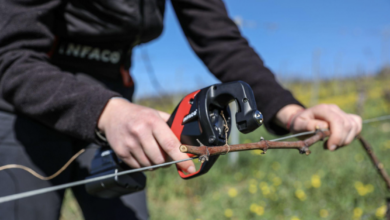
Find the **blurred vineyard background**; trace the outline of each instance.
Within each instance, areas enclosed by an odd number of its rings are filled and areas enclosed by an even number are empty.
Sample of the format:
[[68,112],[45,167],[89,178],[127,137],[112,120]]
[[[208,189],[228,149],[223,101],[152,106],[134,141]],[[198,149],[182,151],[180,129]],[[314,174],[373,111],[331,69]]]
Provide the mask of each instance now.
[[[237,164],[230,163],[227,156],[222,156],[208,174],[185,182],[178,175],[174,166],[168,168],[146,173],[148,177],[147,192],[151,219],[191,219],[195,220],[218,219],[266,219],[289,220],[342,219],[382,219],[386,210],[385,199],[389,194],[361,146],[355,141],[351,145],[334,152],[324,151],[320,143],[312,147],[312,154],[308,156],[300,155],[296,150],[273,150],[264,155],[259,151],[241,152]],[[377,73],[350,78],[316,81],[281,81],[303,103],[308,106],[320,103],[335,103],[346,112],[359,114],[365,119],[390,114],[390,68],[384,68]],[[362,134],[372,145],[379,158],[390,173],[390,121],[377,123],[365,124]],[[140,104],[168,112],[171,112],[183,95],[160,97],[137,100]],[[61,219],[83,219],[79,208],[68,189],[62,211]],[[258,141],[260,136],[269,139],[275,138],[262,128],[248,135],[240,135],[240,142],[251,142]]]

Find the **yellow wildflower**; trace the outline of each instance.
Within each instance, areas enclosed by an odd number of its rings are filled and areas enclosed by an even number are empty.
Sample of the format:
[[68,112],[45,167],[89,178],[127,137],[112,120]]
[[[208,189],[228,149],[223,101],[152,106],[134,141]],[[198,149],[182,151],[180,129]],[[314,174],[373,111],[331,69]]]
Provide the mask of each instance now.
[[381,219],[384,218],[384,217],[386,213],[386,209],[387,209],[386,205],[384,205],[382,206],[377,209],[375,214],[377,218]]
[[250,207],[250,211],[252,212],[256,212],[257,204],[253,203],[252,203]]
[[257,186],[254,184],[250,184],[249,188],[249,192],[252,194],[255,194],[257,191]]
[[263,155],[262,152],[264,151],[260,150],[253,150],[252,149],[251,154],[258,155]]
[[264,214],[264,207],[260,205],[258,205],[254,203],[252,205],[251,203],[250,210],[251,212],[255,213],[260,216]]
[[262,181],[259,185],[261,190],[262,190],[263,195],[267,195],[271,193],[271,192],[270,188],[269,188],[267,183],[263,182]]
[[358,181],[356,182],[355,183],[355,187],[357,191],[360,196],[365,196],[365,195],[374,191],[374,186],[371,184],[364,185],[364,184],[359,181]]
[[231,218],[233,215],[233,211],[230,209],[226,209],[224,213],[227,218]]
[[362,209],[357,207],[357,209],[356,207],[353,211],[353,218],[356,219],[360,219],[360,217],[361,217],[363,213]]
[[300,220],[297,216],[294,216],[290,219],[293,220]]
[[264,207],[260,206],[257,206],[255,212],[256,214],[260,216],[264,214]]
[[238,193],[236,189],[234,188],[230,188],[228,191],[228,195],[233,198],[237,196]]
[[300,189],[297,189],[295,193],[296,197],[302,201],[306,200],[306,195],[304,191]]
[[278,177],[274,177],[272,181],[273,181],[274,186],[278,186],[281,185],[282,182],[280,178]]
[[321,218],[326,218],[329,214],[327,210],[325,209],[321,209],[319,214]]
[[321,180],[319,175],[313,175],[311,178],[311,183],[314,188],[319,188],[321,185]]

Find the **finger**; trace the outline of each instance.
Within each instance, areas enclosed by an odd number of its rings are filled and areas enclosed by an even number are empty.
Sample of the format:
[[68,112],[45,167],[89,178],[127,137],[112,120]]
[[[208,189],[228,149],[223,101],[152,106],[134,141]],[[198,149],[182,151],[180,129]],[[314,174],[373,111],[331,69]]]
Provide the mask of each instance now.
[[147,135],[142,136],[141,139],[141,143],[145,154],[151,163],[155,165],[164,163],[165,161],[164,153],[156,141],[152,133],[147,133]]
[[141,165],[135,160],[133,156],[129,155],[128,157],[124,158],[122,158],[122,161],[126,163],[126,164],[132,168],[141,168]]
[[341,146],[349,145],[354,139],[356,135],[358,125],[357,124],[352,118],[348,116],[349,123],[352,125],[350,130]]
[[166,122],[168,121],[171,115],[165,112],[159,111],[158,112],[159,116]]
[[352,126],[352,125],[347,116],[344,112],[339,112],[336,108],[336,112],[333,111],[335,110],[332,110],[334,118],[330,120],[330,126],[331,134],[328,142],[328,146],[329,150],[334,150],[338,147],[344,146],[343,145],[347,138],[349,133],[351,132]]
[[360,133],[362,130],[362,126],[363,126],[362,122],[362,118],[360,116],[352,114],[349,114],[350,117],[356,122],[357,126],[357,128],[356,135]]
[[327,129],[329,126],[327,122],[322,120],[313,119],[301,117],[297,117],[294,122],[293,129],[295,132],[308,131],[312,131],[318,129]]
[[[181,160],[189,158],[188,154],[182,153],[180,152],[179,148],[181,144],[180,143],[176,137],[170,129],[166,123],[154,123],[155,129],[153,129],[153,134],[157,141],[161,147],[167,154],[170,157],[174,160]],[[177,164],[179,169],[180,169],[188,173],[192,173],[196,172],[194,163],[191,161],[185,161],[187,162],[182,162]]]
[[140,142],[135,140],[129,140],[131,141],[127,141],[127,148],[134,159],[143,167],[151,166],[152,164],[149,160],[144,151],[142,146]]
[[336,109],[332,109],[327,105],[319,105],[313,108],[312,107],[313,114],[317,119],[321,119],[328,122],[331,133],[331,134],[328,140],[328,144],[327,145],[329,150],[334,150],[338,147],[336,146],[341,146],[347,135],[347,133],[345,130],[345,114],[346,113],[342,114]]

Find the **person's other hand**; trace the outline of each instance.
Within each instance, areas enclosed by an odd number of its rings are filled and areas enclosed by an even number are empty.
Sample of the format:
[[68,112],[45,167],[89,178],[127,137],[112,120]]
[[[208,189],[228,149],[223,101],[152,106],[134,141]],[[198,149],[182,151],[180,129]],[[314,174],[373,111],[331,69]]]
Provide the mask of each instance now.
[[[149,108],[131,103],[124,99],[110,99],[98,120],[98,127],[105,135],[111,147],[119,157],[123,161],[133,168],[145,167],[163,163],[170,160],[180,160],[188,158],[187,154],[181,153],[179,150],[180,143],[169,127],[166,122],[169,118],[169,114]],[[187,161],[178,164],[179,168],[188,173],[195,173],[195,167],[193,161]]]
[[327,104],[321,104],[310,108],[305,109],[297,105],[287,105],[278,112],[275,119],[278,124],[295,133],[307,131],[313,131],[318,128],[321,129],[329,129],[331,133],[327,143],[327,148],[330,150],[334,150],[338,147],[350,144],[352,142],[356,135],[360,133],[362,129],[362,120],[360,116],[352,114],[348,114],[341,110],[337,105]]

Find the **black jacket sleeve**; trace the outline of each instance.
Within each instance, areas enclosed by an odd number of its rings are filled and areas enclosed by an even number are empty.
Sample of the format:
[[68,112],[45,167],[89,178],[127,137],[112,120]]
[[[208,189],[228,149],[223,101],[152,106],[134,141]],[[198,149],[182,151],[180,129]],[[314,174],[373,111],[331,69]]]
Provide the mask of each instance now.
[[173,6],[182,28],[191,46],[195,52],[208,68],[217,78],[223,82],[241,80],[247,82],[253,89],[258,108],[264,115],[266,128],[270,131],[277,134],[286,134],[288,131],[272,123],[272,119],[280,109],[289,104],[296,104],[301,105],[292,95],[290,92],[282,88],[277,82],[273,74],[268,68],[264,66],[263,62],[257,54],[248,44],[247,40],[241,36],[240,31],[234,23],[228,16],[224,5],[221,0],[171,0]]
[[7,102],[13,106],[13,110],[33,118],[46,125],[66,134],[88,141],[98,142],[94,133],[97,121],[108,100],[112,97],[119,95],[100,86],[87,84],[79,81],[70,73],[64,72],[49,63],[47,52],[49,51],[53,42],[54,14],[60,4],[60,0],[47,0],[21,1],[3,0],[0,5],[0,81],[1,95]]

